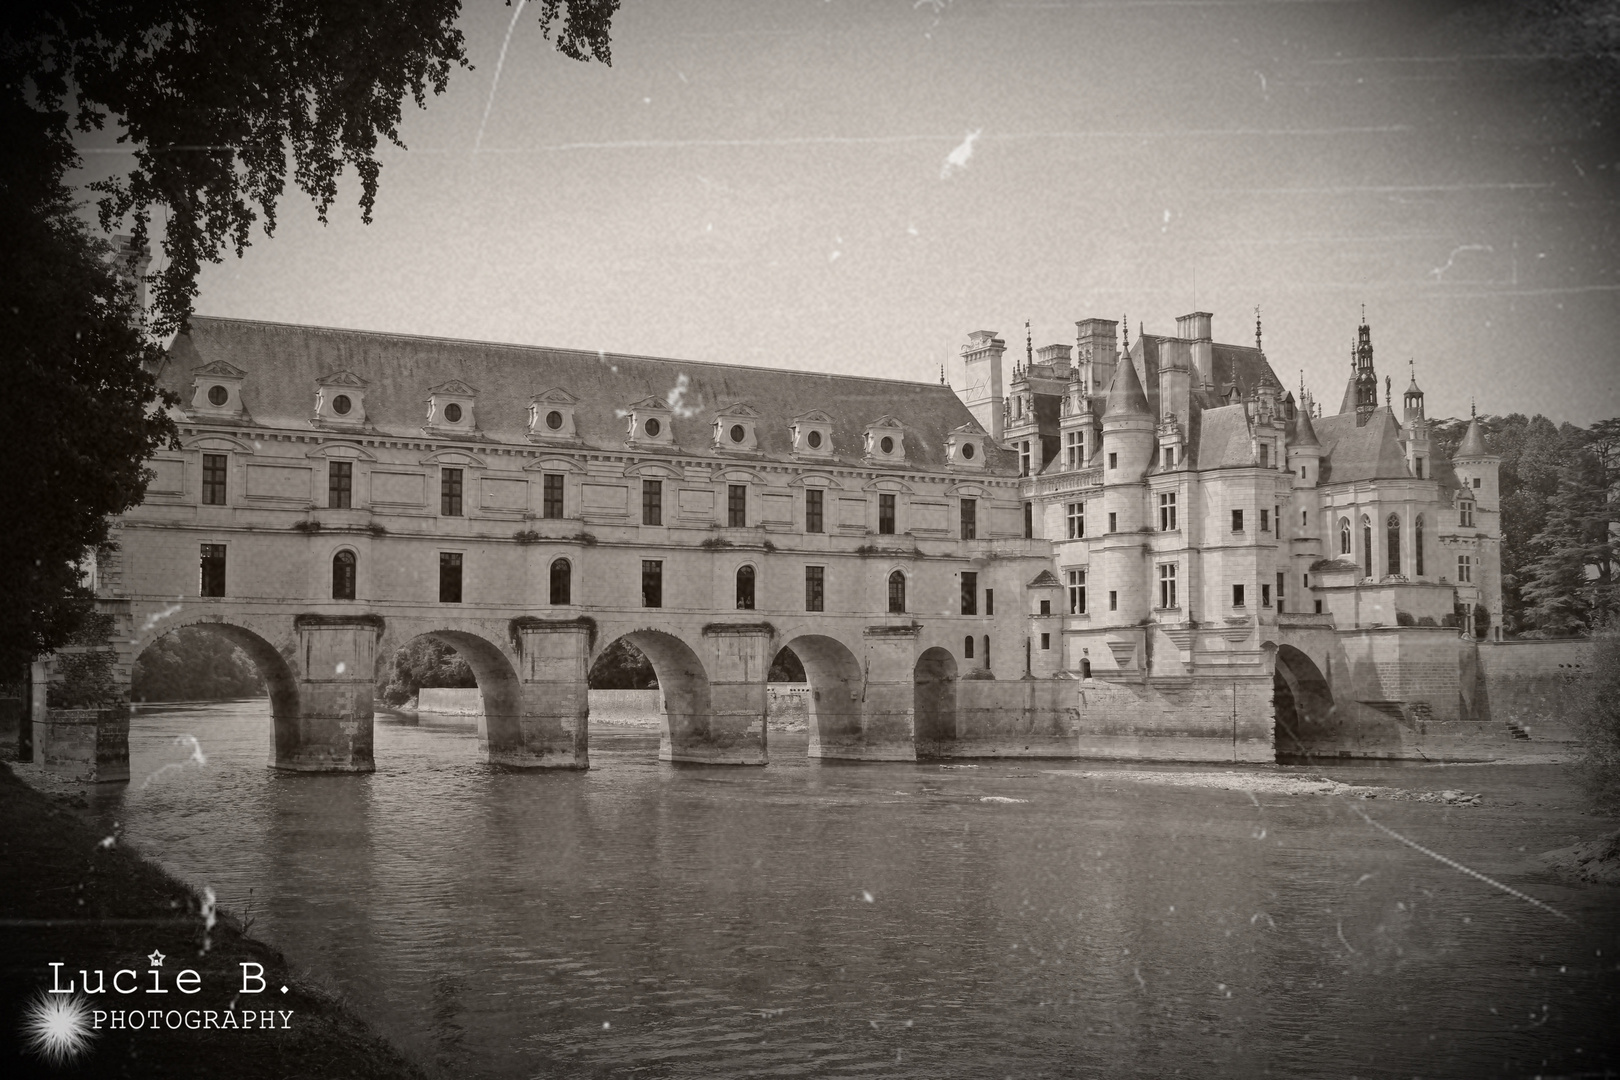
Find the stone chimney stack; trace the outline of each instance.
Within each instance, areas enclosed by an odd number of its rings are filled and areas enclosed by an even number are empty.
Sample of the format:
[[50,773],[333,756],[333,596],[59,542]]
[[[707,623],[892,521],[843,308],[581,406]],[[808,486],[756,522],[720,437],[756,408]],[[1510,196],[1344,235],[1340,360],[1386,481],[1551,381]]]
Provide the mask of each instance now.
[[1112,381],[1119,350],[1117,321],[1103,319],[1089,318],[1077,321],[1077,360],[1085,393],[1089,395],[1104,394]]
[[1214,389],[1214,380],[1212,338],[1212,314],[1207,312],[1194,312],[1177,318],[1177,337],[1192,342],[1192,363],[1194,381],[1206,389]]
[[998,443],[1003,439],[1005,398],[1003,375],[1003,358],[1006,346],[1004,340],[997,337],[995,331],[981,330],[970,333],[968,342],[963,346],[962,354],[966,371],[966,386],[960,396],[981,427]]

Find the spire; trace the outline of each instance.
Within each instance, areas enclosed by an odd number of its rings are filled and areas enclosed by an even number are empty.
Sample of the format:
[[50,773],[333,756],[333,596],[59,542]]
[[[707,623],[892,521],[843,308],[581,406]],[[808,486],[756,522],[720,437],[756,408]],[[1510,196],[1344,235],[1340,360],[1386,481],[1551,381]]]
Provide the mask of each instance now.
[[946,375],[945,364],[940,364],[940,385],[946,385]]
[[1473,408],[1471,405],[1471,419],[1462,441],[1457,450],[1452,456],[1454,460],[1466,458],[1489,457],[1491,453],[1485,441],[1483,431]]
[[1137,414],[1150,415],[1150,407],[1143,386],[1133,363],[1128,356],[1123,358],[1108,389],[1104,417]]
[[1296,413],[1290,444],[1299,447],[1319,447],[1320,444],[1311,421],[1309,408],[1300,408]]
[[1263,351],[1262,344],[1262,331],[1260,307],[1256,304],[1255,311],[1256,320],[1255,325],[1255,338],[1257,351]]
[[1033,364],[1033,355],[1031,321],[1026,317],[1026,364]]
[[1122,319],[1121,323],[1123,343],[1122,349],[1124,355],[1128,355],[1130,350],[1129,341],[1128,315],[1122,315]]

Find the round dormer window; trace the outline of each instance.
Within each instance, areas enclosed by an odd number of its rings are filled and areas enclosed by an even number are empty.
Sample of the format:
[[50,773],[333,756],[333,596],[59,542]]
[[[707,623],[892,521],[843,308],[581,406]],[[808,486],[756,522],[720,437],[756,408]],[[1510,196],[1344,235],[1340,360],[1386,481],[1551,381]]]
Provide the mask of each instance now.
[[823,440],[821,432],[817,430],[813,430],[808,433],[807,440],[808,446],[812,449],[820,449]]
[[207,398],[211,405],[218,407],[224,406],[229,399],[229,393],[226,387],[222,385],[215,385],[210,388],[207,393]]
[[894,451],[894,441],[892,437],[886,436],[881,439],[880,444],[881,451],[885,454],[892,454]]
[[552,410],[547,414],[545,422],[548,429],[555,431],[558,430],[563,426],[563,418],[560,411]]
[[658,437],[661,431],[661,424],[659,420],[655,418],[650,418],[644,422],[644,429],[648,437],[654,438]]
[[332,400],[332,411],[339,415],[346,415],[352,410],[352,400],[346,395],[339,394]]
[[459,423],[462,417],[462,410],[459,404],[451,403],[445,407],[444,414],[446,421],[450,423]]
[[961,454],[964,460],[971,460],[975,455],[976,449],[973,443],[964,443],[961,450]]
[[746,432],[744,427],[740,424],[731,426],[729,434],[731,441],[738,444],[743,443],[746,437]]

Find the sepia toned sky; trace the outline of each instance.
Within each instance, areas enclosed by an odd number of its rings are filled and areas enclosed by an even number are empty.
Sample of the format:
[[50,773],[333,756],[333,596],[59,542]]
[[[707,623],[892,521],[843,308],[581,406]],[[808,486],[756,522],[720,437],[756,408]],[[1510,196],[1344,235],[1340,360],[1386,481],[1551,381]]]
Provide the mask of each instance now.
[[[1329,413],[1337,410],[1363,303],[1382,374],[1402,392],[1412,360],[1433,417],[1524,411],[1584,424],[1620,413],[1620,127],[1620,4],[1343,2],[1339,0],[860,0],[630,0],[614,22],[612,68],[569,62],[543,42],[532,10],[521,14],[499,65],[513,10],[488,0],[468,0],[463,26],[474,71],[457,72],[447,94],[406,115],[406,152],[386,150],[374,224],[361,225],[352,183],[324,227],[299,192],[284,199],[277,234],[202,274],[199,313],[930,380],[944,362],[960,387],[959,348],[972,329],[998,329],[1021,356],[1028,318],[1036,345],[1074,341],[1077,318],[1129,316],[1132,332],[1174,333],[1176,315],[1211,310],[1218,340],[1251,343],[1259,304],[1268,358],[1290,388],[1303,377]],[[90,153],[86,178],[117,167],[118,154]]]

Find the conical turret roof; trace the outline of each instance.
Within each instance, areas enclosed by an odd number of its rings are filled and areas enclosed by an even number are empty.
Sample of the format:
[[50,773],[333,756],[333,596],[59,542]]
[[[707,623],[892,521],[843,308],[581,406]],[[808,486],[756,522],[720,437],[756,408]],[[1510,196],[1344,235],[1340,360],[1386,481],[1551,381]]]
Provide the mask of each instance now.
[[1301,407],[1296,412],[1292,437],[1290,441],[1293,446],[1306,447],[1317,447],[1321,446],[1310,418],[1308,409]]
[[1114,377],[1108,389],[1104,416],[1151,414],[1146,394],[1129,354],[1125,353],[1121,357]]
[[1464,437],[1457,450],[1453,455],[1453,459],[1490,456],[1491,452],[1487,447],[1482,429],[1476,415],[1471,420]]

